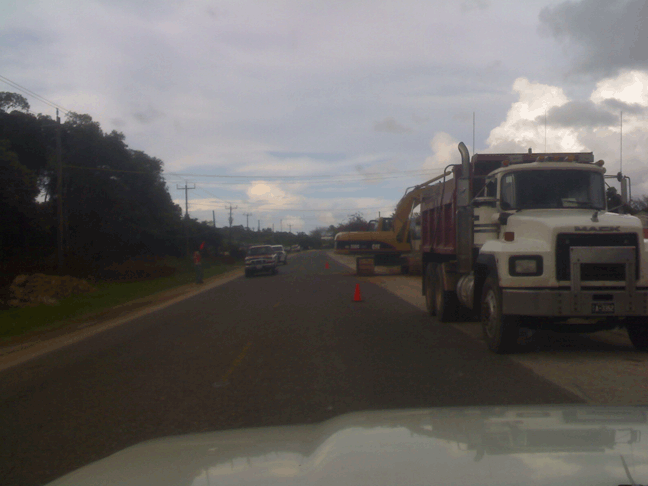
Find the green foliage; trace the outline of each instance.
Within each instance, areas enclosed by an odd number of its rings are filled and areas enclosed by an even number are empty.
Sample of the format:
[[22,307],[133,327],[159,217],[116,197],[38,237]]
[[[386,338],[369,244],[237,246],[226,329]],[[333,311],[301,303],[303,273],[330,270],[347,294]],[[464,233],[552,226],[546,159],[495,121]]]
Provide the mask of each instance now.
[[368,231],[370,228],[369,222],[366,221],[361,213],[356,213],[349,216],[348,222],[340,224],[336,229],[336,232],[341,232],[364,231]]
[[[143,152],[130,149],[126,144],[124,134],[116,131],[104,133],[99,123],[86,114],[70,113],[60,127],[63,168],[64,241],[67,260],[90,269],[97,269],[108,263],[123,261],[134,255],[171,255],[185,258],[203,242],[216,253],[222,242],[221,234],[212,226],[193,220],[183,220],[181,208],[174,203],[164,181],[162,161]],[[0,148],[0,176],[5,183],[0,190],[0,209],[3,227],[12,229],[0,233],[0,261],[19,248],[27,250],[37,240],[41,246],[49,244],[49,251],[42,248],[40,254],[47,255],[55,252],[57,224],[57,186],[56,155],[57,123],[49,117],[16,111],[8,112],[11,108],[30,109],[23,97],[11,93],[0,93],[0,140],[6,140]]]
[[15,109],[26,111],[29,111],[30,107],[28,102],[26,98],[20,94],[8,92],[0,92],[0,111],[7,111]]
[[7,257],[10,248],[24,248],[32,226],[31,222],[37,215],[37,205],[35,199],[39,192],[35,174],[22,164],[15,153],[9,150],[9,142],[5,140],[0,140],[0,179],[2,183],[0,187],[0,257]]
[[[94,316],[102,315],[101,312],[127,302],[132,307],[149,304],[154,300],[135,301],[135,299],[142,299],[153,294],[183,285],[192,284],[195,278],[194,267],[185,260],[175,262],[168,258],[166,263],[178,267],[178,272],[173,276],[160,279],[123,283],[117,283],[107,282],[98,284],[95,292],[68,297],[55,306],[42,306],[0,310],[0,339],[7,338],[38,329],[54,329],[78,322],[82,322]],[[237,265],[224,265],[219,263],[206,261],[204,277],[208,278],[237,268]]]

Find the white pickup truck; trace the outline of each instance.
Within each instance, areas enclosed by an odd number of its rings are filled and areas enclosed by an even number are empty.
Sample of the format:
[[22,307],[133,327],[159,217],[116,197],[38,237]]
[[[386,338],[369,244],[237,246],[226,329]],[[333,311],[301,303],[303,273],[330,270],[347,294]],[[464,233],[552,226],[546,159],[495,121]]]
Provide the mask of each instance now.
[[274,275],[278,273],[277,266],[277,259],[275,251],[270,245],[263,245],[261,246],[253,246],[248,249],[248,252],[245,258],[245,276],[250,277],[259,272],[269,272]]

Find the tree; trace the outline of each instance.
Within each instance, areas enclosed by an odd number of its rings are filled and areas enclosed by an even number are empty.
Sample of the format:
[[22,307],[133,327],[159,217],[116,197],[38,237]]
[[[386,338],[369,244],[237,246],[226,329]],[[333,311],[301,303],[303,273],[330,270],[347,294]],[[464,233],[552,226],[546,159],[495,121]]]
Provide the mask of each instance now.
[[34,173],[21,164],[17,155],[9,149],[9,141],[0,141],[0,179],[3,183],[0,187],[0,247],[3,257],[9,248],[24,249],[26,245],[26,240],[31,230],[32,221],[36,215],[37,208],[35,199],[39,192],[37,182]]
[[366,221],[361,213],[357,213],[350,215],[347,222],[339,225],[336,230],[338,232],[367,231],[371,228],[370,227],[369,222]]
[[3,111],[8,112],[13,109],[24,110],[22,111],[29,112],[30,106],[26,98],[20,94],[8,92],[0,92],[0,110]]

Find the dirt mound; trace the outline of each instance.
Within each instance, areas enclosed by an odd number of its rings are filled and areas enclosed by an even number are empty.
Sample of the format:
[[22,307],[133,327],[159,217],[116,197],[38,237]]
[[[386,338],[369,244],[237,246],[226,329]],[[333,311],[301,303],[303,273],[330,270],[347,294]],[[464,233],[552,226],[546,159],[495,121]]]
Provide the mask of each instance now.
[[104,268],[100,275],[102,279],[113,281],[128,282],[147,280],[172,276],[177,272],[176,268],[166,264],[162,258],[156,258],[152,257],[147,259],[133,259],[120,263],[114,263]]
[[84,280],[68,276],[54,276],[37,273],[32,275],[18,275],[13,281],[9,289],[10,297],[7,303],[9,306],[16,307],[36,306],[41,304],[52,305],[58,304],[59,299],[82,293],[91,292],[97,289]]

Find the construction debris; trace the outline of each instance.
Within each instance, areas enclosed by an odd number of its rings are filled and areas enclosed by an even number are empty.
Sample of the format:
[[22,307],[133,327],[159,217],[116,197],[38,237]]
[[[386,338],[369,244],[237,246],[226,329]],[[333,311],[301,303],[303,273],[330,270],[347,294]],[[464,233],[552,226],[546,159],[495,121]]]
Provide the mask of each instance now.
[[19,307],[35,306],[43,304],[48,305],[57,305],[60,299],[73,295],[94,291],[96,288],[91,285],[85,280],[76,278],[69,276],[54,276],[37,273],[32,275],[18,275],[14,280],[9,288],[10,298],[7,302],[8,306]]

